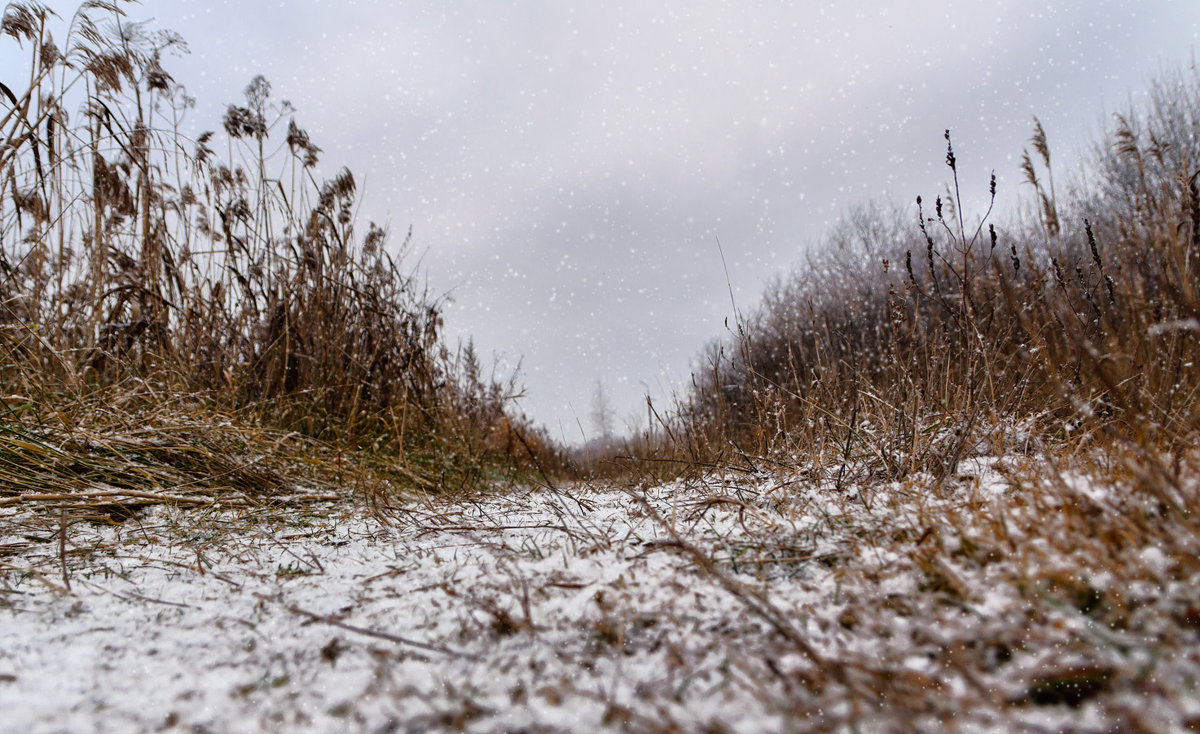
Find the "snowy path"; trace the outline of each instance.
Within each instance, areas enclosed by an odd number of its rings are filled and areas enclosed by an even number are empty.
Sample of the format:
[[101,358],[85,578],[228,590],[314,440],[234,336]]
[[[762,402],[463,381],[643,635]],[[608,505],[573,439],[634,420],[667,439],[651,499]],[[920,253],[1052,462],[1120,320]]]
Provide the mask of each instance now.
[[591,730],[606,722],[628,729],[674,721],[690,730],[707,725],[750,731],[778,730],[784,721],[744,689],[736,661],[770,633],[764,623],[744,617],[741,603],[694,571],[629,495],[613,493],[583,495],[583,505],[547,494],[470,504],[457,516],[412,514],[395,529],[346,518],[308,519],[308,527],[188,525],[165,513],[113,530],[79,530],[70,538],[74,547],[98,543],[108,549],[71,576],[71,594],[54,591],[62,578],[24,579],[0,601],[0,669],[0,731],[65,731],[418,731],[460,727],[500,731]]
[[[870,505],[765,482],[738,487],[715,484],[659,488],[647,503],[620,491],[580,491],[574,499],[547,492],[484,499],[451,507],[412,507],[391,526],[337,514],[261,518],[207,517],[161,509],[114,527],[75,526],[70,547],[94,549],[89,560],[75,559],[66,593],[50,542],[36,573],[0,569],[0,732],[175,731],[195,732],[644,731],[774,732],[835,730],[852,721],[866,731],[937,730],[955,720],[962,731],[1096,729],[1106,728],[1112,701],[1035,707],[1028,704],[1038,670],[1097,670],[1112,679],[1109,650],[1133,645],[1137,665],[1149,660],[1172,676],[1200,671],[1197,650],[1173,650],[1121,631],[1107,631],[1098,657],[1094,635],[1071,611],[1039,617],[999,579],[1005,564],[955,568],[936,558],[932,572],[887,549],[897,538],[920,547],[929,500]],[[1200,711],[1193,688],[1167,687],[1161,722],[1186,720],[1180,699]],[[886,696],[892,710],[882,719],[863,714],[846,697],[853,688],[863,702]],[[813,657],[853,661],[854,681],[823,672]],[[1037,644],[1016,645],[1012,634],[1028,635],[1032,624],[1040,628]],[[960,589],[930,591],[930,577]],[[1169,594],[1192,594],[1185,583]],[[1144,592],[1160,599],[1163,587]]]

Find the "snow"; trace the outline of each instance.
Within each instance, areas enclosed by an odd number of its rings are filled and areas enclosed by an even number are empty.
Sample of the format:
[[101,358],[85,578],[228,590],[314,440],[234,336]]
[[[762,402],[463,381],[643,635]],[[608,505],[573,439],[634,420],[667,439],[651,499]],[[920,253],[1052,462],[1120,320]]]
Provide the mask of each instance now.
[[[876,492],[869,508],[796,478],[724,477],[637,490],[574,487],[568,492],[540,490],[402,507],[387,524],[342,505],[317,512],[211,513],[159,508],[119,525],[76,524],[70,531],[66,590],[56,542],[35,543],[10,565],[0,565],[0,732],[251,731],[689,731],[766,732],[839,730],[888,731],[900,720],[913,730],[937,731],[952,717],[963,731],[994,731],[999,724],[1102,731],[1117,722],[1112,706],[1137,707],[1139,699],[1090,701],[1081,707],[1014,705],[1045,672],[1137,663],[1166,691],[1146,719],[1168,728],[1199,707],[1193,682],[1200,668],[1196,650],[1169,646],[1143,631],[1109,628],[1069,609],[1032,607],[1007,580],[1012,564],[921,557],[867,536],[904,537],[918,549],[932,546],[919,529],[931,512],[1006,498],[993,465],[981,463],[939,498],[902,484]],[[1148,611],[1163,599],[1189,599],[1190,583],[1152,576],[1170,565],[1164,552],[1152,548],[1138,556],[1153,587],[1127,589]],[[849,703],[846,693],[887,680],[906,716]],[[15,515],[0,517],[0,547],[20,539]],[[851,662],[845,681],[825,671],[812,658]],[[961,663],[968,654],[994,661],[975,668]],[[806,687],[805,681],[827,674],[827,684]]]
[[[7,731],[136,731],[176,725],[201,731],[377,729],[398,721],[410,730],[473,721],[472,729],[507,731],[529,726],[584,730],[622,713],[646,688],[701,692],[670,713],[693,725],[724,723],[734,730],[780,730],[784,719],[769,713],[747,717],[749,701],[721,665],[737,648],[713,643],[711,632],[763,634],[762,623],[740,618],[738,603],[711,583],[703,583],[664,542],[665,536],[627,494],[614,492],[579,496],[588,513],[553,495],[499,498],[464,507],[458,516],[426,515],[415,509],[395,528],[346,516],[308,519],[298,527],[263,525],[227,514],[195,527],[184,514],[161,510],[133,525],[75,531],[72,546],[106,549],[70,576],[70,594],[51,576],[18,579],[0,612],[0,729]],[[703,660],[686,671],[677,658]]]

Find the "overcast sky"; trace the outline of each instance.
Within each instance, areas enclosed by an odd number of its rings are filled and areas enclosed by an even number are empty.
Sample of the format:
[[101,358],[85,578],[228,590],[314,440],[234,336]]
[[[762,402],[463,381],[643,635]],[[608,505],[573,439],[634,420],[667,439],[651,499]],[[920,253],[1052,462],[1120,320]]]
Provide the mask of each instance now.
[[[720,238],[739,308],[752,309],[767,278],[788,269],[854,203],[936,196],[945,182],[943,129],[952,128],[964,183],[983,196],[994,168],[1007,206],[1018,189],[1017,160],[1038,114],[1065,169],[1112,112],[1122,109],[1161,70],[1190,64],[1200,33],[1200,1],[1109,0],[956,2],[785,2],[778,0],[509,1],[151,0],[128,11],[184,35],[192,55],[167,62],[168,70],[200,101],[192,120],[197,129],[218,128],[221,113],[255,74],[263,74],[322,148],[325,175],[347,164],[367,187],[361,217],[390,224],[398,243],[410,225],[432,290],[453,298],[445,316],[450,339],[473,336],[482,353],[523,360],[524,412],[570,442],[580,438],[576,415],[589,433],[592,396],[599,380],[622,420],[643,420],[646,390],[659,399],[684,380],[704,343],[724,333],[730,297],[715,239]],[[49,3],[67,17],[75,4]]]

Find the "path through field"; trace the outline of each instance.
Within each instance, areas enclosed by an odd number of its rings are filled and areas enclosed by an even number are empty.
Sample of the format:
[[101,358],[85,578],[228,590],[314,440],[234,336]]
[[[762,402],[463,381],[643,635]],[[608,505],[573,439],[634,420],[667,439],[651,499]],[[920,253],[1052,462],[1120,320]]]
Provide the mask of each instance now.
[[[24,570],[0,567],[0,732],[173,731],[408,732],[454,730],[489,732],[683,731],[734,732],[820,731],[855,726],[867,731],[936,730],[950,720],[969,732],[1010,725],[1103,727],[1112,715],[1123,667],[1089,647],[1077,614],[1030,622],[1028,605],[1007,587],[989,589],[988,568],[917,569],[888,544],[922,542],[921,517],[934,501],[895,488],[889,502],[803,490],[800,484],[764,479],[736,484],[715,480],[640,492],[582,490],[499,496],[452,505],[411,504],[389,526],[338,512],[236,517],[159,509],[112,527],[76,526],[69,537],[73,557],[66,591],[53,542],[23,552]],[[1165,671],[1200,671],[1196,651],[1158,649],[1143,639],[1135,643]],[[1076,671],[1081,694],[1040,701],[1037,686],[1046,670]],[[935,501],[943,506],[999,496],[1004,491],[994,474]],[[1197,698],[1166,681],[1159,721],[1169,725],[1190,715],[1182,703]],[[1013,645],[1012,633],[1033,624],[1047,630],[1036,645]],[[992,656],[991,671],[961,661],[961,656]],[[931,576],[959,589],[927,589]]]

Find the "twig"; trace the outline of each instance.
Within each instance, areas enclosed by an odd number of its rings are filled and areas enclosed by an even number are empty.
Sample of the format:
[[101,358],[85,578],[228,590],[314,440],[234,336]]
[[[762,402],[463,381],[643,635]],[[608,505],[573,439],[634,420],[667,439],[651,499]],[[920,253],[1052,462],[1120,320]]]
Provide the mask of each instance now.
[[71,590],[70,582],[66,559],[66,538],[67,530],[66,507],[63,503],[60,507],[59,549],[59,557],[63,581],[67,591]]
[[331,617],[314,613],[289,604],[286,608],[293,613],[307,618],[311,621],[325,624],[366,636],[442,654],[453,657],[474,661],[479,660],[478,656],[434,644],[419,641],[342,622]]
[[852,685],[842,666],[826,660],[790,623],[784,614],[777,609],[760,593],[750,589],[718,568],[710,557],[694,545],[682,539],[672,526],[666,522],[644,496],[633,494],[634,498],[641,504],[654,521],[666,530],[671,536],[671,545],[680,549],[703,571],[714,579],[752,612],[764,620],[795,647],[800,653],[821,670],[829,673],[840,683],[852,690]]
[[136,490],[116,490],[112,491],[74,492],[47,494],[34,494],[26,493],[11,497],[0,499],[0,507],[36,501],[47,502],[58,502],[76,500],[121,498],[122,497],[153,500],[158,502],[200,505],[212,504],[214,500],[206,498],[201,498],[167,495],[160,493]]

